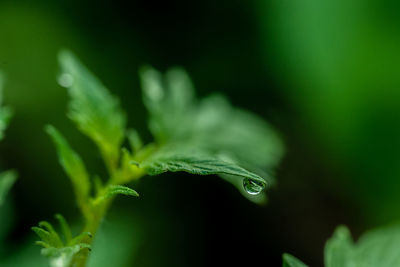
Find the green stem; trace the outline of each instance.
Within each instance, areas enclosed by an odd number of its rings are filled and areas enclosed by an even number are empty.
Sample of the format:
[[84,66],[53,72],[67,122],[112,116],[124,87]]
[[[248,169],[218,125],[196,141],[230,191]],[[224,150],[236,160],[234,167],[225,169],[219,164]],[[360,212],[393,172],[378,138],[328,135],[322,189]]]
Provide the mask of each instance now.
[[[86,244],[91,245],[96,234],[114,199],[114,197],[110,197],[112,198],[107,199],[96,205],[93,205],[93,202],[89,202],[84,206],[89,207],[89,212],[86,212],[85,219],[86,217],[86,223],[83,232],[90,232],[91,236],[85,237],[81,242]],[[85,249],[80,253],[76,255],[73,261],[72,266],[77,267],[85,267],[87,263],[89,257],[90,251]],[[140,171],[135,175],[131,177],[131,180],[140,178],[140,177],[144,176],[144,172]],[[110,184],[116,184],[111,182],[114,179],[110,179]]]
[[[81,242],[86,244],[91,245],[100,226],[103,219],[106,215],[114,199],[114,196],[99,203],[95,204],[90,198],[78,198],[78,203],[85,218],[86,222],[83,232],[90,232],[92,237],[85,237]],[[120,158],[118,157],[111,156],[104,150],[102,150],[102,155],[108,170],[110,177],[107,184],[102,188],[104,189],[110,185],[117,185],[126,184],[132,181],[140,178],[145,175],[144,170],[137,168],[133,173],[131,172],[129,176],[123,177],[119,175],[123,171],[118,166],[116,158]],[[73,260],[71,265],[75,267],[85,267],[89,257],[90,251],[86,249],[78,253]],[[154,151],[155,147],[154,145],[148,145],[138,152],[135,160],[141,161],[148,157]],[[101,189],[97,197],[103,193]]]
[[[86,244],[91,245],[94,238],[99,228],[101,223],[113,201],[113,198],[111,198],[92,208],[92,212],[90,217],[88,217],[83,232],[90,232],[91,236],[86,238],[81,242]],[[90,251],[88,250],[84,250],[78,254],[74,260],[72,265],[78,267],[84,267],[86,266]]]

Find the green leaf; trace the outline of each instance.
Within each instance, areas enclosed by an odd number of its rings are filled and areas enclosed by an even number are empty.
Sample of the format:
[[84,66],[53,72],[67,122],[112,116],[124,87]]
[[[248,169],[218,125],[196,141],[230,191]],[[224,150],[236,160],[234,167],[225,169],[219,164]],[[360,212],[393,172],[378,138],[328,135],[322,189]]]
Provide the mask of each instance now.
[[74,187],[74,189],[77,195],[84,198],[88,196],[90,191],[90,183],[89,176],[87,172],[83,162],[80,157],[70,146],[61,133],[52,126],[47,126],[46,129],[47,133],[51,136],[53,141],[57,148],[59,160],[60,163],[69,177]]
[[129,141],[130,145],[131,148],[134,154],[138,153],[143,146],[143,143],[140,137],[138,132],[137,131],[133,129],[129,129],[127,132],[127,137]]
[[194,103],[194,91],[189,78],[183,70],[179,69],[171,69],[165,76],[150,67],[145,67],[140,72],[144,102],[150,114],[149,123],[149,127],[157,142],[162,143],[166,142],[173,138],[182,137],[188,129],[180,126],[190,124],[190,117],[187,112],[191,113]]
[[215,156],[199,151],[187,149],[183,149],[179,147],[169,146],[155,152],[150,158],[149,158],[141,163],[140,166],[146,170],[149,175],[157,175],[168,171],[173,172],[184,171],[193,174],[201,175],[222,174],[230,175],[250,179],[261,185],[262,189],[265,187],[266,183],[264,179],[259,176],[244,169],[233,163],[220,159]]
[[71,98],[69,109],[69,116],[78,126],[81,131],[92,139],[99,147],[109,167],[113,167],[117,164],[120,146],[125,136],[126,117],[119,104],[118,99],[111,95],[101,82],[84,66],[81,64],[73,54],[67,51],[62,51],[59,56],[59,61],[63,72],[60,79],[60,83],[68,87],[68,91]]
[[370,231],[365,234],[354,244],[352,240],[348,229],[342,226],[337,229],[331,239],[327,241],[325,252],[325,261],[327,267],[334,267],[339,266],[350,267],[354,266],[367,267],[371,266],[378,267],[391,267],[400,266],[400,255],[399,251],[400,243],[400,225],[395,225],[389,227],[381,228]]
[[266,195],[250,196],[243,188],[243,179],[236,179],[240,177],[246,177],[265,185],[266,181],[262,177],[271,182],[271,174],[283,155],[283,145],[276,133],[268,124],[255,115],[241,109],[233,108],[223,96],[214,95],[199,101],[195,99],[193,86],[187,74],[182,69],[174,69],[163,75],[151,68],[144,68],[141,72],[143,95],[145,103],[150,115],[150,128],[160,148],[153,156],[145,160],[141,165],[151,174],[156,174],[167,171],[185,171],[197,174],[218,174],[236,186],[250,199],[255,202],[266,202]]
[[399,251],[400,243],[400,225],[395,225],[391,226],[370,231],[365,234],[361,237],[357,243],[356,252],[356,257],[358,261],[363,263],[363,266],[400,266],[400,255]]
[[[394,225],[392,226],[383,228],[379,228],[368,232],[361,236],[357,243],[353,241],[350,232],[348,228],[344,226],[339,226],[335,231],[333,235],[326,243],[324,252],[325,254],[325,267],[395,267],[400,266],[400,255],[399,251],[400,243],[400,225]],[[288,259],[284,257],[284,263],[289,264],[288,266],[298,266],[296,265],[290,265]]]
[[336,230],[332,237],[326,242],[325,249],[325,266],[330,267],[349,266],[353,263],[354,259],[354,244],[349,231],[347,227],[343,226],[339,226]]
[[93,236],[89,233],[85,232],[73,238],[68,224],[62,215],[58,214],[55,217],[59,222],[61,229],[61,231],[64,235],[65,243],[62,240],[51,224],[45,221],[40,222],[38,227],[32,227],[32,230],[40,237],[41,241],[37,241],[36,244],[43,247],[41,251],[42,255],[43,255],[49,258],[51,267],[70,267],[74,256],[84,249],[90,249],[90,245],[81,242],[83,239],[88,237],[90,238]]
[[223,96],[219,95],[213,95],[201,101],[196,115],[192,136],[199,146],[202,146],[211,151],[228,154],[236,159],[240,162],[250,166],[251,169],[264,168],[270,169],[276,166],[279,162],[283,154],[283,145],[276,133],[265,121],[254,114],[241,109],[233,108]]
[[[51,245],[57,247],[62,247],[63,245],[63,243],[60,237],[56,231],[54,229],[51,224],[45,221],[41,221],[43,222],[39,222],[39,226],[47,231],[51,237],[53,245],[52,243]],[[38,232],[34,230],[37,234],[38,234]],[[41,229],[39,228],[40,229],[35,229],[37,230]],[[49,242],[46,243],[50,244]]]
[[60,214],[56,214],[55,217],[58,221],[60,225],[61,229],[61,233],[63,234],[65,239],[65,243],[68,244],[70,243],[72,239],[72,235],[70,227],[65,218]]
[[8,192],[11,188],[12,186],[15,182],[17,178],[17,176],[15,172],[13,171],[7,171],[0,174],[0,206],[2,205]]
[[122,195],[138,197],[139,195],[137,192],[130,188],[125,186],[119,185],[110,185],[105,188],[105,190],[94,200],[94,204],[96,205],[102,202],[107,199],[108,199],[117,195]]
[[38,241],[38,243],[36,244],[42,245],[47,247],[56,246],[58,247],[57,240],[53,239],[53,237],[50,232],[47,231],[39,227],[32,227],[31,229],[39,236],[42,241]]
[[138,197],[139,195],[137,192],[130,188],[125,186],[119,185],[111,185],[106,188],[106,190],[105,197],[107,198],[120,194],[130,196]]
[[299,260],[293,256],[285,253],[284,255],[283,253],[283,267],[307,267],[307,265],[306,265]]

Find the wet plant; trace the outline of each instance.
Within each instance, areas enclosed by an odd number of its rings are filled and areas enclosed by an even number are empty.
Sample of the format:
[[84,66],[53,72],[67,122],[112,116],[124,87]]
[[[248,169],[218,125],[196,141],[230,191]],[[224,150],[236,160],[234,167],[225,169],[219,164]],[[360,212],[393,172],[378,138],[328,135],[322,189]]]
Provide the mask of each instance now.
[[[186,172],[199,175],[217,175],[236,186],[245,197],[256,203],[265,203],[267,199],[264,190],[268,184],[273,181],[272,174],[283,153],[283,146],[275,131],[263,120],[254,114],[231,106],[225,97],[219,94],[215,94],[200,100],[196,98],[192,84],[187,74],[180,68],[172,69],[163,74],[149,67],[141,68],[140,73],[143,101],[149,113],[148,125],[154,141],[145,145],[141,138],[138,131],[127,127],[127,117],[119,102],[89,70],[81,64],[73,54],[64,50],[59,56],[61,71],[58,81],[68,91],[69,99],[68,117],[75,123],[78,129],[95,143],[108,171],[108,177],[100,177],[89,173],[82,159],[72,148],[60,132],[53,126],[46,126],[46,131],[51,137],[57,149],[60,162],[71,182],[75,193],[77,203],[85,222],[81,232],[74,236],[63,216],[56,215],[61,231],[57,232],[50,223],[43,221],[33,228],[41,240],[36,243],[42,246],[42,254],[50,258],[50,265],[60,267],[74,266],[79,267],[85,266],[91,250],[91,244],[116,195],[139,197],[139,193],[125,185],[149,175],[157,175],[167,172]],[[130,143],[127,148],[124,143]]]

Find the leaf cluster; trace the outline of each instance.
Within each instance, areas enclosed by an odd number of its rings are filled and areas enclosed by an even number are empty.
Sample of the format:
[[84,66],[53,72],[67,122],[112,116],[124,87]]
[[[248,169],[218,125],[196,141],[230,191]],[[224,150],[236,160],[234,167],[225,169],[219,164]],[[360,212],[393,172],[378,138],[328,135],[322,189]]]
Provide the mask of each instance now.
[[[118,185],[125,184],[145,174],[156,175],[169,171],[173,172],[180,171],[203,175],[217,174],[236,185],[243,191],[243,184],[259,185],[260,191],[265,185],[273,170],[283,153],[283,146],[276,134],[269,125],[255,115],[240,109],[233,108],[222,95],[214,95],[201,100],[196,99],[192,84],[187,74],[181,69],[171,69],[164,75],[149,67],[143,68],[140,73],[142,84],[144,102],[149,112],[149,127],[155,139],[153,143],[144,146],[136,130],[126,128],[126,116],[119,104],[118,99],[110,94],[103,84],[81,64],[70,52],[64,51],[59,56],[63,77],[70,77],[67,87],[70,97],[69,116],[77,125],[79,129],[97,144],[110,173],[110,185]],[[92,189],[89,176],[80,157],[70,147],[58,131],[54,127],[48,126],[47,131],[52,137],[58,148],[60,161],[72,182],[79,199],[85,199]],[[130,149],[121,146],[126,138],[130,141]]]
[[[164,75],[149,67],[143,68],[140,73],[142,84],[144,102],[149,112],[149,127],[155,141],[145,145],[136,130],[127,128],[126,124],[127,118],[117,98],[111,94],[106,88],[71,52],[64,51],[59,54],[61,73],[59,81],[62,86],[66,87],[70,98],[68,116],[76,125],[79,130],[96,144],[108,170],[109,179],[103,179],[89,173],[82,159],[58,130],[50,125],[45,128],[51,137],[58,151],[58,158],[73,186],[78,205],[87,222],[82,233],[90,232],[94,235],[113,200],[116,195],[140,196],[137,192],[125,185],[146,175],[158,175],[165,172],[176,172],[181,171],[201,175],[217,174],[234,184],[250,199],[256,202],[264,201],[265,197],[261,193],[270,178],[273,170],[283,153],[283,147],[277,135],[270,126],[257,116],[243,110],[232,107],[222,95],[214,95],[200,100],[196,99],[192,84],[187,74],[181,69],[171,69]],[[64,243],[48,222],[43,222],[33,230],[43,239],[38,243],[46,248],[42,251],[55,262],[63,261],[68,266],[73,263],[83,267],[88,253],[86,249],[92,241],[86,237],[81,240],[67,238],[71,233],[63,230],[65,238]],[[66,225],[65,220],[58,216],[61,226]],[[261,198],[251,198],[259,194]],[[124,144],[129,142],[129,148]]]
[[72,235],[71,230],[67,222],[63,216],[58,213],[55,217],[59,223],[62,235],[58,234],[53,227],[49,222],[43,221],[39,223],[39,227],[32,227],[32,230],[40,237],[41,241],[36,241],[36,245],[37,244],[43,247],[41,251],[42,254],[50,259],[50,267],[66,267],[70,266],[75,256],[79,254],[83,250],[91,250],[90,245],[89,245],[83,241],[87,238],[92,238],[92,234],[88,232],[84,232],[73,238]]

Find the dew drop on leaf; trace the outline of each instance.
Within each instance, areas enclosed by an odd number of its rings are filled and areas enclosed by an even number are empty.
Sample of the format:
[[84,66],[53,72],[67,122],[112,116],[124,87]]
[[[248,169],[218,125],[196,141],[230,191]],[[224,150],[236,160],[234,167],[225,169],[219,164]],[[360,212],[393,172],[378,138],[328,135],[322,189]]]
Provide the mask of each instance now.
[[58,82],[62,87],[66,87],[67,88],[72,86],[74,80],[72,75],[68,73],[65,73],[61,74],[58,78]]
[[247,178],[243,179],[243,186],[246,192],[251,195],[257,195],[261,193],[265,187],[265,184],[259,181],[254,180],[252,179]]

